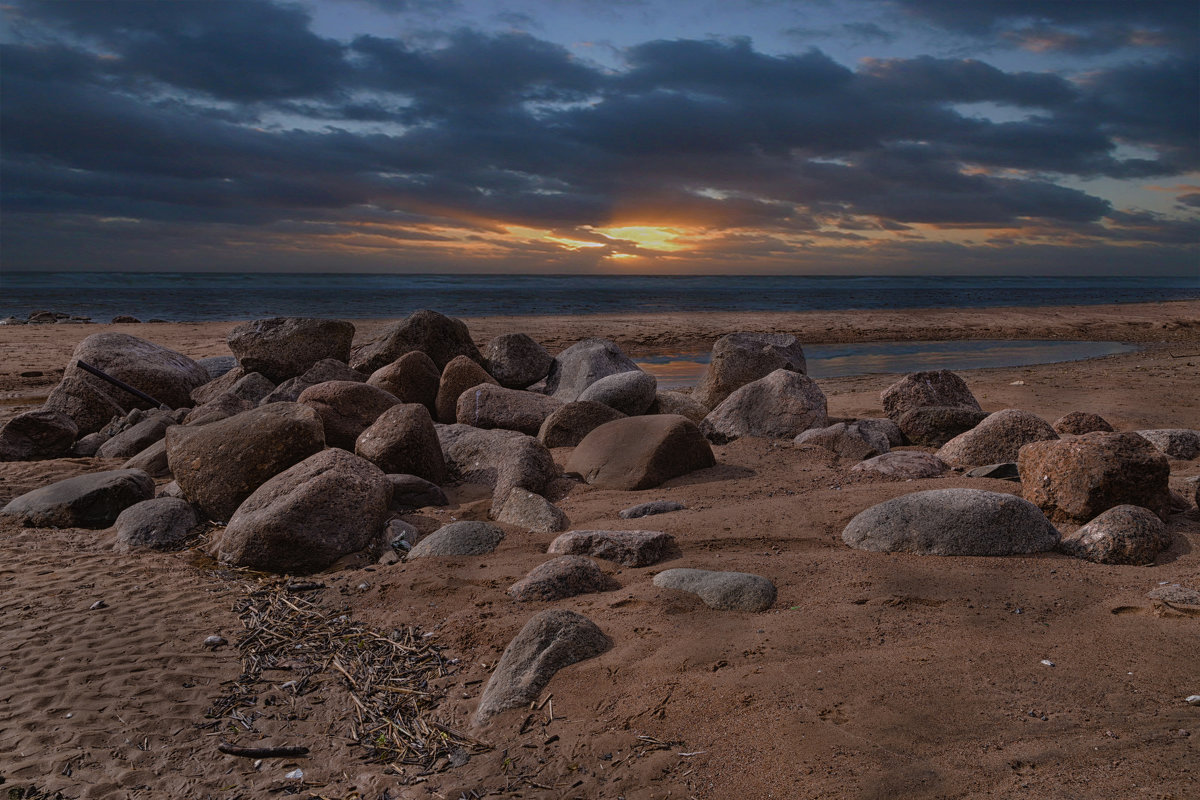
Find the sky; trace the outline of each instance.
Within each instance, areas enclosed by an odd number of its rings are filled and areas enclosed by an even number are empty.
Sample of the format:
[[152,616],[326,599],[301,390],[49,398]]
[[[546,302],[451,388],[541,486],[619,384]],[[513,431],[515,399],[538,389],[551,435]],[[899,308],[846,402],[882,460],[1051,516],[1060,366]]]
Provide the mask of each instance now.
[[1200,4],[1192,0],[692,0],[0,0],[0,270],[109,271],[726,274],[1200,275]]

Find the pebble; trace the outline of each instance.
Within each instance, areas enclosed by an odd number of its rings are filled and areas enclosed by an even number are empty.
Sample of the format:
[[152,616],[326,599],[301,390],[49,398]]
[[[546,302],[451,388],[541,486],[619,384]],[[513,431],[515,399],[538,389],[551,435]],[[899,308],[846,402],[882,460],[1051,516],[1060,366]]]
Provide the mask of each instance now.
[[102,609],[107,607],[107,603],[102,599],[94,602],[89,608],[89,610],[95,610]]
[[1056,666],[1054,662],[1047,659],[1044,659],[1039,662],[1043,665],[1050,667],[1054,667]]
[[303,770],[298,768],[294,770],[285,774],[284,776],[286,779],[303,780],[304,776]]
[[209,635],[203,642],[204,646],[214,648],[227,644],[227,640],[222,636],[218,635]]
[[1185,702],[1191,705],[1196,706],[1200,706],[1200,695],[1191,695],[1186,698]]

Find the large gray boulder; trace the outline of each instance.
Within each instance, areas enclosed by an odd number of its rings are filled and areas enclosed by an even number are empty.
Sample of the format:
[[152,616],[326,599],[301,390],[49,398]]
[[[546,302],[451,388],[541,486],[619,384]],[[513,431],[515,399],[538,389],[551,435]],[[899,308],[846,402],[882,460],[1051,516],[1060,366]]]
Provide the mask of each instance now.
[[489,554],[495,550],[505,536],[503,529],[490,523],[479,521],[458,521],[444,526],[421,540],[412,549],[409,554],[410,559],[429,557],[451,557]]
[[1156,429],[1152,430],[1140,430],[1136,433],[1148,441],[1168,457],[1176,459],[1189,460],[1200,456],[1200,431],[1189,429]]
[[958,435],[940,448],[936,455],[951,466],[967,467],[991,464],[1001,462],[1015,462],[1021,447],[1032,442],[1058,440],[1058,435],[1049,423],[1031,412],[1015,409],[1005,409],[991,414],[970,430]]
[[0,461],[23,461],[58,457],[70,451],[78,433],[78,427],[70,417],[58,411],[40,409],[19,414],[8,421],[0,430]]
[[325,444],[322,424],[315,411],[307,406],[283,402],[266,405],[204,426],[175,426],[167,429],[166,442],[168,467],[180,486],[185,498],[211,519],[228,520],[243,501],[268,479],[322,450]]
[[519,487],[513,487],[504,499],[492,507],[492,517],[498,521],[522,527],[530,531],[545,533],[564,531],[569,527],[570,521],[564,512],[540,495],[528,491]]
[[677,568],[658,573],[653,580],[655,587],[672,589],[697,595],[705,604],[714,609],[756,612],[765,611],[774,604],[777,594],[775,585],[768,578],[748,573],[681,568]]
[[506,388],[488,383],[480,383],[460,393],[456,406],[456,419],[458,423],[485,429],[497,428],[517,431],[530,435],[537,435],[544,421],[555,411],[564,405],[561,400],[533,392]]
[[339,558],[362,549],[379,538],[388,516],[391,488],[385,474],[368,461],[338,448],[329,448],[313,455],[264,482],[238,507],[217,544],[217,558],[224,563],[276,573],[310,573],[327,567]]
[[440,445],[452,478],[469,483],[483,484],[492,487],[496,501],[502,502],[513,487],[520,487],[536,494],[542,494],[550,483],[558,476],[558,469],[549,451],[535,438],[516,432],[498,429],[484,430],[465,425],[436,425]]
[[195,511],[191,505],[184,500],[168,497],[162,497],[145,500],[129,507],[120,513],[115,522],[117,537],[115,548],[118,552],[129,552],[137,550],[149,550],[170,551],[181,549],[198,522]]
[[578,397],[578,401],[597,402],[610,407],[628,416],[637,416],[645,413],[655,401],[657,390],[657,381],[652,375],[640,370],[633,370],[603,377],[588,386]]
[[100,458],[118,458],[127,459],[141,452],[164,437],[166,429],[175,423],[168,415],[153,415],[125,430],[108,440],[97,449],[96,456]]
[[424,405],[411,403],[391,406],[357,437],[354,448],[356,454],[369,460],[385,472],[415,475],[437,484],[446,483],[448,473],[432,418]]
[[1059,549],[1066,554],[1098,563],[1138,565],[1153,564],[1158,554],[1170,546],[1171,536],[1162,521],[1148,509],[1132,505],[1120,505],[1109,509],[1062,540]]
[[599,426],[586,436],[569,456],[565,471],[580,475],[585,482],[606,489],[635,490],[653,488],[672,478],[715,465],[715,460],[711,448],[697,426],[685,417],[673,415],[657,415],[619,419]]
[[549,609],[534,615],[506,648],[484,690],[473,719],[476,725],[482,725],[504,710],[527,705],[538,697],[555,673],[565,667],[601,654],[611,647],[611,643],[595,624],[578,613],[557,609]]
[[241,366],[247,373],[258,372],[276,383],[301,375],[319,361],[329,358],[344,362],[348,359],[355,330],[354,324],[339,320],[288,317],[256,320],[236,326],[227,337],[227,344]]
[[413,351],[403,355],[395,361],[385,365],[374,371],[366,382],[396,396],[403,403],[419,403],[427,407],[431,415],[436,415],[437,408],[436,402],[441,376],[441,371],[427,354],[421,351]]
[[546,393],[566,402],[577,401],[586,388],[602,378],[620,373],[639,370],[637,364],[620,350],[619,346],[607,339],[593,338],[578,342],[557,355],[546,378]]
[[454,424],[457,420],[458,399],[467,390],[483,384],[497,385],[494,379],[476,362],[464,356],[459,356],[448,363],[441,373],[435,404],[437,421],[446,424]]
[[980,490],[955,488],[925,491],[909,494],[872,506],[854,517],[844,530],[842,537],[846,544],[858,549],[880,552],[905,552],[924,555],[965,556],[994,556],[1047,551],[1057,546],[1059,534],[1036,506],[1017,496]]
[[121,512],[130,506],[153,497],[154,483],[150,476],[139,470],[115,470],[82,475],[62,480],[21,495],[9,502],[0,513],[18,518],[26,527],[64,527],[105,528],[113,524]]
[[649,566],[677,553],[678,549],[674,537],[665,532],[637,530],[630,531],[576,530],[564,533],[551,542],[547,553],[563,555],[584,555],[616,562],[627,567],[642,567]]
[[170,476],[170,469],[167,458],[165,437],[155,442],[143,450],[131,457],[122,465],[122,469],[140,469],[152,477],[159,478]]
[[884,390],[880,395],[886,416],[897,421],[906,412],[914,408],[930,406],[952,407],[978,411],[982,410],[978,402],[962,379],[950,370],[912,372]]
[[514,599],[521,602],[536,601],[552,601],[587,593],[607,591],[618,588],[618,584],[603,572],[592,559],[577,555],[564,555],[544,562],[510,587],[507,593]]
[[778,369],[764,377],[736,389],[707,416],[700,427],[706,437],[720,445],[744,436],[775,438],[793,438],[809,428],[825,428],[828,423],[826,397],[815,382],[802,373],[785,369]]
[[463,356],[482,364],[483,358],[471,338],[468,328],[461,320],[450,318],[431,310],[418,310],[402,321],[389,328],[381,337],[354,349],[349,363],[352,367],[368,375],[382,367],[395,361],[408,352],[419,351],[426,353],[440,371],[456,356]]
[[191,407],[191,391],[210,381],[207,371],[195,361],[172,350],[124,333],[106,332],[89,335],[75,348],[62,380],[49,396],[43,408],[64,413],[75,422],[81,435],[100,430],[117,413],[124,414],[127,408],[150,408],[149,404],[80,369],[76,363],[81,360],[130,385],[171,408]]
[[524,389],[538,382],[548,375],[554,360],[542,346],[526,334],[522,333],[501,334],[491,340],[484,351],[484,365],[489,373],[505,388],[516,389]]
[[366,377],[351,368],[346,364],[331,357],[317,362],[300,375],[284,381],[258,402],[263,405],[276,402],[295,402],[306,389],[322,383],[336,381],[366,382]]
[[955,437],[972,429],[989,416],[985,411],[967,408],[942,406],[922,406],[907,410],[898,417],[897,425],[908,442],[914,445],[939,448]]
[[256,372],[250,372],[236,381],[230,389],[230,393],[236,396],[256,405],[265,398],[273,393],[277,387],[275,383],[260,373]]
[[247,373],[243,368],[239,367],[234,368],[193,390],[190,395],[194,407],[202,406],[213,400],[218,396],[230,392],[233,388]]
[[537,433],[537,438],[547,447],[574,447],[590,432],[601,425],[627,416],[609,406],[596,402],[576,401],[561,405],[546,417]]
[[694,394],[695,399],[710,409],[714,409],[739,388],[781,369],[802,374],[806,373],[806,362],[801,344],[794,335],[740,332],[723,336],[714,343],[710,362]]
[[343,381],[330,381],[307,388],[299,397],[297,403],[312,407],[322,421],[326,445],[354,451],[356,439],[387,410],[399,404],[399,400],[389,393],[363,382]]
[[183,419],[183,425],[204,425],[242,413],[255,407],[254,403],[239,397],[230,392],[225,392],[214,397],[204,404],[191,409]]

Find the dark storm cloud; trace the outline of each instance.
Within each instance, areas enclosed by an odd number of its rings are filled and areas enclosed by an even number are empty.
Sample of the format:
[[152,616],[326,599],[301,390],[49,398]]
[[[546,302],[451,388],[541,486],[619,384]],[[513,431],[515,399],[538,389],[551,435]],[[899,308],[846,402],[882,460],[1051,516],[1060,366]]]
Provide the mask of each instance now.
[[[923,57],[867,61],[854,71],[816,49],[780,56],[758,52],[748,40],[649,41],[628,49],[624,66],[613,71],[582,62],[561,46],[524,34],[453,30],[415,42],[369,35],[339,43],[313,34],[302,9],[258,0],[180,3],[24,3],[8,13],[16,34],[0,55],[5,226],[10,239],[55,214],[159,222],[178,236],[183,222],[309,233],[370,218],[381,233],[389,225],[452,226],[484,232],[504,223],[568,231],[632,220],[739,230],[769,250],[785,235],[822,233],[820,220],[847,230],[907,231],[915,222],[936,225],[1113,225],[1126,237],[1162,235],[1148,222],[1118,218],[1107,201],[1053,182],[1053,175],[1126,177],[1175,174],[1197,165],[1197,108],[1196,62],[1185,55],[1108,67],[1072,81],[1054,74],[1005,71],[978,60]],[[912,2],[906,6],[942,24],[969,32],[1016,18],[985,2],[975,12]],[[968,113],[960,104],[989,104],[1005,112],[996,119]],[[1122,12],[1113,23],[1134,24],[1134,15]]]

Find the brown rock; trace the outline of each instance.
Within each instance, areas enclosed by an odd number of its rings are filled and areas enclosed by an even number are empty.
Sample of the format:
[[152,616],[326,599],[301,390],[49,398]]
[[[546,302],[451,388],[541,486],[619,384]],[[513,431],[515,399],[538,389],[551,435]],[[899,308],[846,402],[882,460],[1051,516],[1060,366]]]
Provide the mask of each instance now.
[[677,553],[678,549],[674,537],[662,531],[625,531],[578,530],[565,533],[555,539],[550,545],[547,552],[552,554],[575,555],[584,555],[616,562],[627,567],[641,567],[653,565]]
[[739,388],[781,369],[806,374],[806,363],[801,344],[797,338],[789,334],[777,334],[740,332],[723,336],[714,343],[710,362],[694,394],[694,399],[710,409],[714,409]]
[[416,403],[395,405],[387,409],[367,428],[358,437],[355,444],[355,452],[373,463],[386,473],[398,473],[414,475],[437,484],[446,483],[448,473],[434,424],[425,406]]
[[0,461],[23,461],[44,458],[53,458],[65,454],[70,450],[78,432],[78,427],[70,417],[58,411],[40,409],[19,414],[8,421],[0,430]]
[[26,527],[77,527],[97,529],[109,527],[122,511],[130,506],[154,496],[154,481],[141,470],[116,470],[81,475],[56,482],[16,497],[0,510],[0,514],[16,517]]
[[246,371],[239,366],[234,368],[220,376],[194,389],[190,394],[190,398],[194,407],[200,407],[210,402],[220,395],[230,392],[237,382],[246,375]]
[[344,363],[335,359],[327,358],[319,361],[299,376],[286,380],[260,400],[260,405],[276,402],[295,402],[306,389],[324,382],[337,381],[366,382],[365,376],[354,370]]
[[906,480],[938,477],[949,470],[949,466],[935,455],[918,451],[891,451],[862,461],[850,468],[852,472],[870,472]]
[[1170,546],[1171,537],[1162,521],[1149,510],[1135,505],[1119,505],[1107,510],[1060,542],[1059,549],[1066,554],[1098,563],[1138,565],[1153,564],[1158,554]]
[[596,562],[583,556],[565,555],[547,561],[530,572],[527,576],[511,586],[507,593],[517,601],[552,601],[587,593],[607,591],[620,587],[614,580],[602,572]]
[[395,361],[406,353],[417,350],[427,353],[440,371],[457,356],[464,356],[478,363],[482,363],[482,356],[473,342],[467,327],[461,320],[449,318],[431,310],[419,310],[389,329],[379,338],[355,349],[350,360],[350,365],[361,372],[370,374],[382,367]]
[[1037,441],[1058,440],[1058,435],[1046,421],[1029,412],[1015,409],[1005,409],[989,415],[975,427],[953,438],[940,448],[936,455],[951,466],[965,467],[1015,461],[1022,446]]
[[452,477],[463,482],[482,484],[493,487],[495,501],[503,502],[513,487],[519,487],[540,495],[558,475],[558,469],[550,453],[537,439],[517,432],[498,429],[486,430],[456,424],[436,426],[440,444]]
[[699,425],[710,410],[690,395],[674,391],[661,391],[656,394],[655,400],[645,414],[674,414],[684,416]]
[[1070,440],[1044,441],[1028,444],[1019,451],[1018,464],[1024,497],[1039,507],[1054,522],[1086,522],[1108,509],[1121,504],[1140,505],[1165,518],[1169,504],[1168,478],[1169,466],[1166,457],[1136,433],[1112,433],[1094,432]]
[[502,501],[493,505],[492,516],[497,521],[522,527],[530,531],[546,533],[564,531],[569,527],[570,522],[565,513],[541,496],[515,486]]
[[358,437],[388,409],[399,404],[399,400],[389,393],[365,383],[346,381],[330,381],[307,388],[300,396],[298,403],[314,408],[320,418],[324,428],[325,441],[327,445],[353,451]]
[[367,383],[389,392],[405,403],[419,403],[427,407],[431,415],[436,415],[436,402],[441,376],[440,370],[428,355],[421,351],[413,351],[403,355],[395,361],[380,368],[372,373]]
[[138,469],[143,471],[154,478],[163,478],[171,475],[166,453],[166,438],[158,440],[130,458],[122,465],[122,469]]
[[883,391],[881,398],[886,416],[897,421],[905,412],[915,408],[929,406],[954,407],[977,411],[982,410],[974,396],[961,378],[949,370],[912,372]]
[[586,401],[576,401],[561,405],[546,417],[537,432],[538,439],[547,447],[574,447],[590,432],[601,425],[614,420],[625,418],[624,414],[601,403]]
[[183,425],[203,425],[233,416],[255,408],[254,404],[229,392],[225,392],[214,397],[204,404],[189,411],[183,420]]
[[498,428],[517,431],[530,435],[537,435],[545,419],[563,405],[562,401],[548,396],[527,391],[505,388],[489,383],[481,383],[459,394],[456,406],[457,423],[485,429]]
[[779,368],[766,376],[736,389],[707,416],[700,427],[704,434],[715,443],[722,444],[744,436],[754,436],[772,438],[793,438],[808,429],[826,427],[828,423],[826,398],[815,382],[802,373]]
[[457,403],[460,395],[467,390],[481,384],[498,385],[494,379],[476,362],[465,356],[459,356],[450,361],[443,370],[436,399],[437,421],[447,424],[454,424],[457,420]]
[[621,419],[601,425],[586,436],[571,454],[566,466],[567,471],[581,475],[587,483],[609,489],[635,490],[655,487],[672,478],[715,465],[711,448],[696,425],[684,417],[673,415],[656,415]]
[[348,358],[355,329],[352,323],[336,320],[289,317],[257,320],[239,325],[230,332],[227,341],[229,348],[246,372],[259,372],[272,381],[277,383],[300,375],[319,361],[329,358],[345,362]]
[[502,387],[514,389],[523,389],[534,384],[548,375],[554,360],[544,348],[525,333],[511,333],[499,335],[490,341],[484,352],[484,364],[487,370]]
[[897,425],[907,440],[915,445],[929,447],[940,447],[955,437],[973,428],[987,418],[988,414],[982,411],[956,407],[934,406],[925,406],[911,409],[905,412],[898,418]]
[[170,418],[156,415],[143,420],[108,440],[98,448],[96,456],[100,458],[130,458],[163,438],[166,430],[173,422]]
[[1080,435],[1092,432],[1114,432],[1113,427],[1098,414],[1076,411],[1067,414],[1054,422],[1053,426],[1056,432],[1060,434]]

